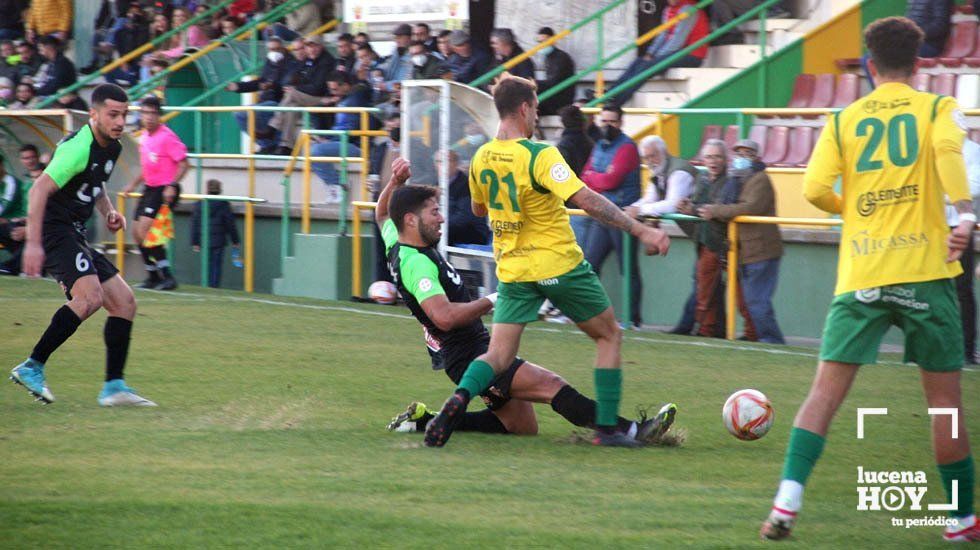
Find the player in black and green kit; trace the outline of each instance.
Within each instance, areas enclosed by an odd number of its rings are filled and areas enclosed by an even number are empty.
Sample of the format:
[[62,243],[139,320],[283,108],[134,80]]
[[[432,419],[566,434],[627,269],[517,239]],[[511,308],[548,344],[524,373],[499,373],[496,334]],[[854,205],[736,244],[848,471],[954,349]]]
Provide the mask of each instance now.
[[22,260],[24,273],[30,277],[40,277],[42,268],[61,285],[69,301],[57,311],[27,360],[12,370],[11,380],[25,387],[39,401],[49,403],[55,400],[45,381],[44,369],[50,355],[72,335],[83,321],[104,307],[108,313],[104,331],[106,350],[106,377],[98,401],[101,406],[156,406],[153,402],[141,397],[124,383],[123,374],[136,307],[133,292],[112,264],[86,242],[84,225],[96,207],[105,218],[107,228],[112,232],[126,229],[125,219],[113,207],[104,187],[122,150],[119,138],[123,130],[129,99],[123,89],[111,84],[102,84],[93,91],[89,123],[60,141],[49,165],[35,182],[29,194],[26,241]]
[[[458,272],[437,251],[443,220],[437,198],[438,188],[426,186],[404,186],[410,175],[409,162],[398,157],[393,163],[391,180],[378,198],[376,220],[381,229],[393,278],[409,309],[422,325],[434,368],[442,369],[457,385],[471,361],[488,349],[490,337],[480,318],[493,308],[494,294],[473,301]],[[557,374],[517,357],[506,370],[495,377],[481,396],[488,409],[464,414],[455,429],[497,433],[537,434],[537,423],[531,402],[546,403],[570,422],[581,427],[595,428],[596,403],[578,392]],[[652,418],[635,422],[620,417],[617,422],[622,431],[642,443],[653,441],[667,431],[673,421],[676,407],[668,403]],[[405,414],[396,417],[389,430],[409,420],[417,421],[416,431],[424,430],[426,420],[433,416],[413,404]]]

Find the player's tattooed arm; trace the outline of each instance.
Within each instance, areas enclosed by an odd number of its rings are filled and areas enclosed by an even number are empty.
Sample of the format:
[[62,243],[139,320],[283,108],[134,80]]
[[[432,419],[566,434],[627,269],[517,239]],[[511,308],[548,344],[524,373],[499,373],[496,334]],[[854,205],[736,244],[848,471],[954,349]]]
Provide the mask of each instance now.
[[643,225],[629,217],[623,210],[601,195],[584,186],[569,198],[570,203],[584,210],[593,218],[605,225],[625,231],[635,235],[635,231]]

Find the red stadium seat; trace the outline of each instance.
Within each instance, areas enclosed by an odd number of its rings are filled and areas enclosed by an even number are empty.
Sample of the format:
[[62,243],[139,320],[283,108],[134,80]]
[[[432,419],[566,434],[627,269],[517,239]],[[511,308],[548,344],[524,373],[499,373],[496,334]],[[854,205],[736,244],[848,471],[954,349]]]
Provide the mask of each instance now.
[[921,92],[930,92],[932,75],[928,73],[916,72],[912,78],[912,87]]
[[792,95],[787,105],[788,108],[804,108],[809,105],[813,96],[814,90],[816,83],[816,76],[811,74],[799,74],[796,79],[793,86]]
[[774,163],[774,167],[792,167],[803,166],[808,160],[813,149],[814,135],[814,128],[807,126],[794,127],[789,130],[788,138],[789,148],[782,160]]
[[978,27],[973,51],[968,54],[963,60],[966,65],[973,68],[980,68],[980,27]]
[[971,21],[961,21],[954,24],[946,49],[938,59],[938,63],[945,66],[954,67],[960,67],[963,63],[963,58],[971,55],[975,48],[977,36],[977,21],[969,20]]
[[954,96],[955,92],[957,75],[953,73],[940,73],[942,74],[934,75],[932,82],[932,87],[931,92],[937,94],[947,96]]
[[849,73],[838,75],[836,90],[830,106],[839,108],[844,107],[857,100],[860,96],[860,79],[857,74]]
[[923,68],[932,68],[937,66],[938,62],[938,58],[924,58],[920,57],[917,61],[918,67]]
[[768,132],[768,126],[756,125],[750,128],[748,139],[755,141],[759,145],[760,151],[764,152],[767,144]]
[[770,128],[761,160],[768,165],[774,165],[783,161],[787,154],[789,146],[789,128],[784,126],[776,126]]
[[957,12],[967,15],[971,15],[975,12],[972,4],[966,3],[968,4],[963,4],[957,7]]
[[835,74],[818,74],[815,78],[815,84],[813,94],[810,101],[806,107],[815,108],[825,108],[830,107],[834,99],[835,87]]
[[735,143],[739,140],[740,136],[740,127],[737,125],[730,125],[725,128],[724,136],[724,140],[728,149],[731,150]]

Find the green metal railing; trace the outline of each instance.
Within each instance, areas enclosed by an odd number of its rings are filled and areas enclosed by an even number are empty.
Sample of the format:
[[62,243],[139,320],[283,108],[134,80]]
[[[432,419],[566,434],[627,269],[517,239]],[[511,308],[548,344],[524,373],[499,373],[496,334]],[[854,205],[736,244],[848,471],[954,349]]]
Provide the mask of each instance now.
[[173,36],[188,29],[202,20],[210,17],[215,13],[231,4],[234,0],[223,0],[213,7],[191,18],[183,24],[142,45],[91,74],[71,85],[44,99],[38,104],[37,108],[42,109],[53,104],[62,96],[75,91],[129,61],[169,40]]
[[580,29],[593,21],[597,21],[598,51],[598,58],[602,59],[604,49],[603,38],[603,29],[604,23],[603,18],[606,13],[624,4],[627,0],[616,0],[606,6],[579,21],[570,27],[559,32],[552,37],[538,44],[474,80],[467,85],[474,87],[478,87],[489,82],[499,74],[519,64],[537,53],[541,50],[563,39],[572,33]]
[[141,82],[129,90],[130,96],[139,97],[151,90],[171,74],[181,69],[198,58],[223,45],[228,43],[266,23],[277,21],[289,13],[311,1],[309,0],[286,0],[288,1],[271,10],[261,17],[253,20],[233,32],[211,43],[189,56],[184,58],[145,81]]
[[[765,0],[763,2],[718,28],[707,36],[700,39],[626,81],[616,86],[604,94],[595,98],[586,105],[590,107],[598,105],[627,89],[650,78],[653,74],[668,68],[681,58],[733,29],[744,22],[757,16],[760,21],[760,33],[761,56],[766,57],[765,46],[765,16],[767,9],[782,0]],[[760,106],[764,105],[766,93],[765,88],[765,74],[763,71],[759,79]],[[710,3],[714,0],[705,0],[697,5],[699,9],[704,4]]]

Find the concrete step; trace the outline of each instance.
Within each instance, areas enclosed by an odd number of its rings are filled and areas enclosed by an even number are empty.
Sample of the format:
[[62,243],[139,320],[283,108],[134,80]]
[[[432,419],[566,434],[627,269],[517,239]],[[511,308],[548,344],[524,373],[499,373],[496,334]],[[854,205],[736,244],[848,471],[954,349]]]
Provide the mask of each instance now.
[[[756,63],[760,60],[760,53],[761,49],[758,44],[745,44],[743,45],[732,45],[716,46],[709,49],[709,53],[705,61],[705,65],[709,67],[718,67],[744,69]],[[767,55],[772,55],[776,49],[771,44],[767,44],[766,49]]]

